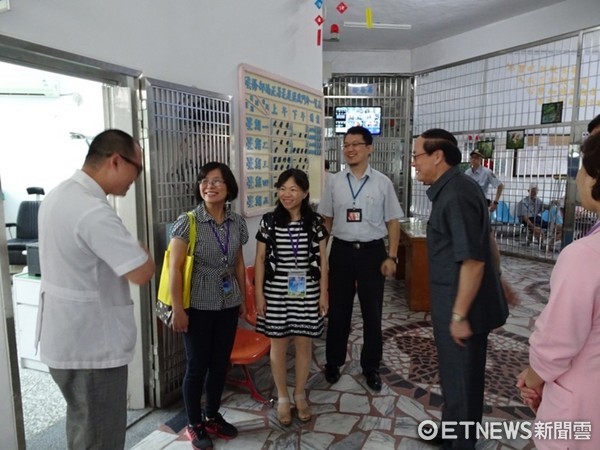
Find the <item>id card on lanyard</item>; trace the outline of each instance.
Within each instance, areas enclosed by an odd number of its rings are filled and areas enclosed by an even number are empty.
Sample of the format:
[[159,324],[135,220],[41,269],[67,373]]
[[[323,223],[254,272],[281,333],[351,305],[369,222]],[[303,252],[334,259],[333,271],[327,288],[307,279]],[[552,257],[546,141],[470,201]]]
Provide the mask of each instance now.
[[302,270],[293,270],[288,273],[288,297],[295,298],[304,298],[306,295],[306,271]]
[[306,295],[306,271],[298,269],[298,265],[297,260],[299,252],[299,246],[301,231],[299,231],[295,238],[292,235],[289,224],[288,225],[288,235],[290,239],[290,242],[294,256],[295,264],[295,269],[288,272],[287,287],[287,296],[293,298],[304,298]]
[[355,193],[350,180],[350,175],[351,174],[347,173],[347,179],[350,190],[353,200],[353,207],[347,209],[346,214],[346,221],[350,223],[357,223],[362,222],[362,209],[356,207],[356,200],[361,191],[368,180],[369,176],[367,175],[364,180],[361,184],[357,192]]
[[224,294],[226,298],[230,298],[233,294],[233,278],[231,273],[229,270],[226,270],[220,274]]
[[230,226],[231,222],[227,219],[227,226],[225,242],[221,241],[218,231],[212,222],[209,223],[223,255],[221,260],[225,267],[220,274],[222,288],[225,298],[229,298],[233,295],[234,289],[234,280],[228,265],[228,253],[230,237]]

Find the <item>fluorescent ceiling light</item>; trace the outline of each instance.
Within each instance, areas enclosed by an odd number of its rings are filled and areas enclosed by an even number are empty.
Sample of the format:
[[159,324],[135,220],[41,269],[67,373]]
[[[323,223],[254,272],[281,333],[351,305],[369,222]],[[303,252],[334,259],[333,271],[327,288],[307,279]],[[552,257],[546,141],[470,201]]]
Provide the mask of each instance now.
[[[383,29],[392,29],[405,30],[409,30],[413,27],[408,24],[403,24],[381,23],[373,22],[372,28]],[[367,24],[364,22],[343,22],[344,27],[355,28],[367,28]]]

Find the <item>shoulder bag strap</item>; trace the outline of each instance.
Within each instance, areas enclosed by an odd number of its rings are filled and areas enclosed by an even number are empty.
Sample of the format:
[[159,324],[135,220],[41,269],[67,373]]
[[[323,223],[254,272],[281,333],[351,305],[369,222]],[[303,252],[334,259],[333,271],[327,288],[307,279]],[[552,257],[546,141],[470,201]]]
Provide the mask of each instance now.
[[188,255],[193,256],[195,247],[196,239],[196,227],[195,216],[194,211],[190,211],[187,213],[189,220],[189,225],[190,229],[189,234],[188,251]]

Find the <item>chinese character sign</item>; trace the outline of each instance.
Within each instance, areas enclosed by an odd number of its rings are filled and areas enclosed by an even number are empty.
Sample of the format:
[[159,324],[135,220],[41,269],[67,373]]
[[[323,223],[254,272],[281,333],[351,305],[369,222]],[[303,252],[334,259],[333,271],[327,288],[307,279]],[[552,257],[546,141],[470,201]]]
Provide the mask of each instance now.
[[311,196],[320,196],[322,169],[321,153],[323,137],[323,97],[321,92],[246,65],[240,65],[239,71],[240,107],[240,141],[243,147],[241,163],[243,178],[241,185],[242,211],[246,217],[262,214],[274,206],[276,198],[275,183],[282,171],[291,168],[301,169],[308,174],[311,186]]

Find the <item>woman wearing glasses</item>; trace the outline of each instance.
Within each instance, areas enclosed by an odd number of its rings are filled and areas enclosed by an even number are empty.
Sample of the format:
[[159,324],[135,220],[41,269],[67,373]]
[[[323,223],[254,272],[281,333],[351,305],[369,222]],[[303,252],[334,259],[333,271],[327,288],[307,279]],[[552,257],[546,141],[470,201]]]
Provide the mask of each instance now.
[[[219,162],[209,162],[200,169],[194,192],[198,204],[194,211],[196,227],[196,239],[192,275],[190,308],[184,311],[182,303],[182,273],[190,232],[189,220],[186,213],[179,216],[172,229],[170,274],[173,303],[172,329],[183,334],[187,362],[186,371],[183,382],[183,394],[188,420],[186,434],[195,449],[213,448],[209,434],[225,439],[231,439],[237,435],[237,429],[223,419],[219,411],[228,366],[237,328],[238,316],[245,313],[245,268],[242,247],[249,239],[245,220],[238,214],[231,211],[227,204],[238,196],[238,185],[229,167]],[[206,384],[205,412],[201,408],[201,397]]]

